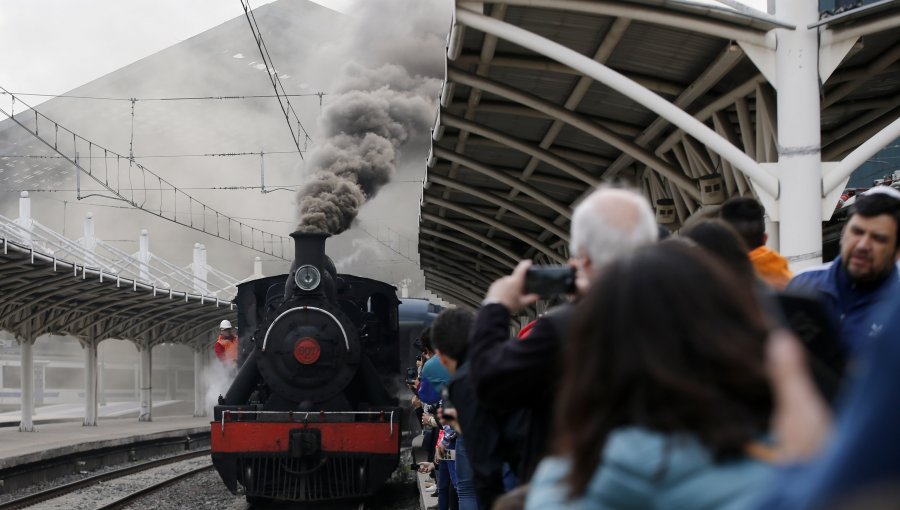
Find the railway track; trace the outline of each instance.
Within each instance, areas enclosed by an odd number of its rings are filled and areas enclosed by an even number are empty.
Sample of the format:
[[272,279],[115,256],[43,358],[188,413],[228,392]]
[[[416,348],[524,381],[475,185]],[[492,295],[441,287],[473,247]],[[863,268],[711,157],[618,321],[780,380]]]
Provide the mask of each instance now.
[[[147,472],[161,467],[187,461],[209,455],[209,449],[204,449],[146,462],[111,471],[35,493],[30,495],[0,504],[0,510],[10,510],[30,507],[43,503],[45,507],[50,508],[54,507],[53,500],[60,500],[59,508],[72,508],[72,503],[68,498],[76,492],[86,490],[105,482],[125,479],[131,475]],[[207,463],[198,467],[193,467],[174,475],[169,474],[159,481],[130,481],[129,484],[141,485],[141,489],[126,491],[125,495],[117,498],[113,501],[98,501],[97,509],[110,509],[121,508],[131,503],[135,500],[183,479],[212,468],[212,463]],[[61,498],[67,498],[64,503]],[[95,500],[100,499],[93,496]]]

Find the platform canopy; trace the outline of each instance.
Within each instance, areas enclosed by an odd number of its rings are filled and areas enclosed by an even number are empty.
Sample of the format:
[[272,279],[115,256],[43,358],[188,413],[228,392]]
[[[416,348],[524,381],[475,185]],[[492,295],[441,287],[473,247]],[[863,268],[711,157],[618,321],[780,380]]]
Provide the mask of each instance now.
[[163,289],[133,279],[123,278],[96,268],[60,260],[20,243],[0,238],[0,324],[0,330],[12,331],[18,338],[29,342],[44,334],[68,334],[87,340],[100,340],[114,338],[131,340],[143,348],[163,343],[184,343],[200,349],[207,341],[221,319],[235,319],[232,303],[213,297]]
[[[562,263],[568,258],[568,229],[572,206],[600,182],[622,180],[642,191],[656,208],[658,221],[675,230],[696,213],[712,213],[728,196],[757,195],[766,206],[776,242],[781,222],[781,248],[794,264],[821,261],[821,220],[827,220],[852,169],[900,135],[900,1],[880,2],[819,20],[816,1],[777,2],[776,14],[672,0],[581,1],[575,0],[456,1],[454,24],[449,40],[446,76],[428,164],[420,223],[420,260],[426,274],[426,287],[459,304],[476,306],[492,279],[509,272],[520,258],[532,258],[541,263]],[[797,230],[820,230],[794,245],[788,238]],[[789,49],[802,54],[806,60],[790,60]],[[791,140],[797,131],[816,140]],[[808,216],[795,225],[786,216]],[[816,166],[812,169],[806,154],[815,154]],[[789,163],[801,170],[785,173]],[[785,209],[786,201],[800,210]]]

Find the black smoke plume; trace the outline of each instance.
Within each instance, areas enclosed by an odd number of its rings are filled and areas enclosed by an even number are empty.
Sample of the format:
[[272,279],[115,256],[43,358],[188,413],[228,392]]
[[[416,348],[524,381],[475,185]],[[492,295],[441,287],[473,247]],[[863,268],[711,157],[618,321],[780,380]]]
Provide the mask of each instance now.
[[[391,41],[390,45],[376,49],[382,63],[368,66],[351,62],[346,66],[336,91],[320,118],[318,136],[309,158],[307,179],[298,194],[299,222],[297,230],[307,232],[323,232],[335,235],[349,229],[361,206],[375,195],[395,174],[400,148],[412,137],[429,131],[435,116],[439,86],[440,53],[436,53],[433,65],[427,66],[406,56],[426,46],[433,47],[440,38],[433,29],[410,32],[409,24],[393,31],[394,37],[375,37],[377,41]],[[380,11],[381,19],[406,20],[410,18]],[[416,11],[423,9],[414,3],[399,2]],[[356,52],[361,41],[355,41],[349,47]],[[368,26],[376,25],[385,26],[368,18]],[[395,51],[402,48],[406,50],[406,55]]]

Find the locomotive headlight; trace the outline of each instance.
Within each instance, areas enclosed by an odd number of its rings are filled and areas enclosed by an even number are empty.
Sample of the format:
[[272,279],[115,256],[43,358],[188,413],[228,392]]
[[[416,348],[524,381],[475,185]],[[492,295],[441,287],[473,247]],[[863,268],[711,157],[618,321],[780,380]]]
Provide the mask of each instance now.
[[317,268],[311,265],[302,265],[295,273],[295,282],[299,288],[305,291],[311,291],[319,286],[321,279],[321,275]]

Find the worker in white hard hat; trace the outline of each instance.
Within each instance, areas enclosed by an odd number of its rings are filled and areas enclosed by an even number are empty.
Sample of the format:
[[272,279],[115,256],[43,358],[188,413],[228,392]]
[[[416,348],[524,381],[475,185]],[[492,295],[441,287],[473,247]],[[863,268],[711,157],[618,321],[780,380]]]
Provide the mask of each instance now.
[[235,330],[229,320],[222,320],[219,327],[220,333],[214,345],[214,350],[217,357],[223,364],[232,369],[236,368],[238,349],[238,338]]

